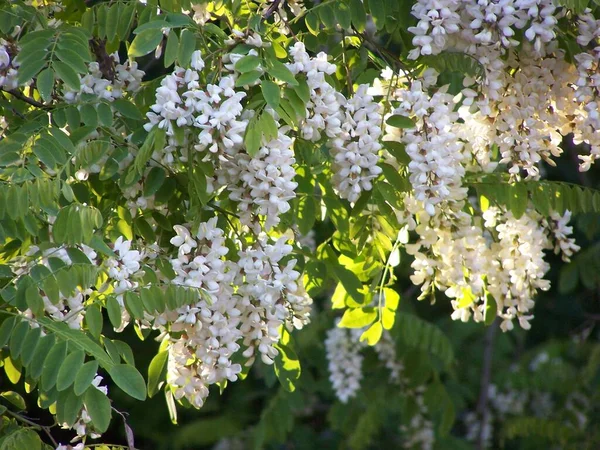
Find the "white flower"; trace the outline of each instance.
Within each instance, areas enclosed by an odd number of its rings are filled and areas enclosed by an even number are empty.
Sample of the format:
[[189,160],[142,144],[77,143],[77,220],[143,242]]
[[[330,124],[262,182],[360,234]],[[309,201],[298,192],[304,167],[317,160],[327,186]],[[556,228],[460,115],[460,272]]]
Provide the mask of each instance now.
[[359,342],[359,337],[363,330],[357,329],[338,328],[337,324],[327,332],[327,337],[325,341],[326,354],[328,361],[328,367],[330,374],[330,381],[338,399],[343,403],[347,403],[349,399],[354,397],[360,388],[360,383],[363,377],[362,370],[362,365],[363,357],[360,352],[361,348],[366,344]]
[[0,46],[0,69],[2,69],[7,68],[10,64],[11,59],[5,47],[3,46],[4,45]]

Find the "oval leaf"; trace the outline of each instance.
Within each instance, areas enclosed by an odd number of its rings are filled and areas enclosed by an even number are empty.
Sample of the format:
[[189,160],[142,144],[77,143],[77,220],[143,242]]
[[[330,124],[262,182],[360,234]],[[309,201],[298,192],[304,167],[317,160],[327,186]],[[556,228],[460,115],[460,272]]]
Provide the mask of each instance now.
[[127,364],[118,364],[109,369],[109,374],[117,386],[121,388],[127,394],[136,399],[143,401],[146,397],[146,385],[142,376],[135,367]]

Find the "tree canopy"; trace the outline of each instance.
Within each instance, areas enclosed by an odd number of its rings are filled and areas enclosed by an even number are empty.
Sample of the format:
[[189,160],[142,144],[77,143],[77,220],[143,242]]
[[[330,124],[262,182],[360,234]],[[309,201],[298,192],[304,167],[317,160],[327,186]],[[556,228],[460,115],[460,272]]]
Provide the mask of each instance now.
[[600,202],[596,162],[600,155],[600,2],[579,0],[382,0],[268,1],[120,0],[0,1],[0,363],[5,371],[0,383],[0,450],[118,448],[341,448],[473,449],[496,448],[599,448],[600,347],[598,331]]

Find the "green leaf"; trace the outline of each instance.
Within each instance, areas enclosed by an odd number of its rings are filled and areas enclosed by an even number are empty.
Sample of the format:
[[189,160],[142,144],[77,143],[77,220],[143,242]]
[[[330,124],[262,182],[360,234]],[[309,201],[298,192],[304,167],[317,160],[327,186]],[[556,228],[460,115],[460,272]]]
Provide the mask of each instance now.
[[179,45],[179,39],[177,35],[174,31],[171,31],[168,36],[164,54],[164,66],[165,68],[170,66],[174,63],[177,58],[178,49]]
[[298,82],[295,78],[291,71],[282,63],[276,60],[271,60],[271,66],[267,68],[267,73],[268,73],[275,78],[287,83],[292,86],[298,86]]
[[124,99],[117,99],[112,102],[113,107],[122,115],[127,118],[138,120],[144,119],[139,110],[139,108],[129,101]]
[[371,324],[375,321],[377,317],[377,313],[373,307],[363,307],[359,308],[347,308],[338,325],[339,327],[348,328],[362,328],[367,326]]
[[369,346],[373,346],[377,344],[381,337],[383,331],[383,327],[380,322],[376,322],[365,331],[361,334],[360,340],[361,342],[366,341]]
[[565,265],[561,268],[559,279],[559,292],[564,295],[573,292],[576,288],[578,284],[579,276],[579,272],[577,264],[573,263]]
[[368,2],[370,12],[373,18],[373,20],[378,30],[380,30],[384,27],[385,23],[386,14],[385,7],[385,2],[382,0],[373,0]]
[[254,55],[248,55],[239,59],[235,64],[234,68],[241,73],[245,73],[248,72],[253,71],[259,67],[261,62],[261,59]]
[[164,169],[157,167],[153,167],[148,174],[144,182],[144,191],[143,193],[145,197],[149,197],[153,195],[157,192],[164,182],[166,178],[166,174]]
[[294,88],[294,92],[303,103],[302,107],[304,110],[306,103],[310,102],[311,93],[307,82],[305,78],[298,80],[298,86]]
[[74,380],[74,391],[75,395],[80,395],[84,393],[92,383],[97,373],[98,369],[98,361],[88,361],[80,367],[77,373]]
[[328,4],[324,4],[318,10],[320,19],[324,25],[328,28],[332,28],[337,25],[335,15],[332,7]]
[[115,345],[118,350],[118,352],[121,356],[125,363],[135,366],[135,360],[134,356],[133,351],[129,345],[123,341],[117,340],[113,340],[113,344]]
[[[37,75],[43,68],[46,64],[46,59],[42,56],[41,58],[35,58],[22,63],[17,73],[17,81],[19,85],[21,85],[29,81]],[[47,53],[44,50],[43,54]]]
[[301,373],[301,369],[300,362],[292,347],[280,343],[276,345],[278,353],[274,360],[274,367],[275,373],[280,383],[284,389],[289,392],[294,392],[296,387],[295,384],[300,377]]
[[39,323],[62,339],[69,341],[70,348],[79,348],[95,358],[104,369],[109,369],[113,364],[111,359],[101,347],[82,331],[69,328],[68,325],[62,322],[56,322],[52,320],[44,317],[36,319]]
[[51,100],[54,84],[54,73],[51,69],[47,68],[40,72],[37,77],[36,84],[39,93],[43,100],[47,102]]
[[44,362],[41,381],[41,385],[44,390],[48,391],[54,387],[56,383],[59,371],[67,354],[67,342],[63,341],[60,341],[53,346]]
[[42,442],[38,434],[30,428],[18,428],[7,435],[2,439],[0,449],[3,450],[20,450],[24,449],[31,450],[42,450]]
[[359,292],[362,288],[362,283],[355,274],[351,271],[342,266],[336,262],[329,266],[332,268],[332,269],[336,278],[343,286],[346,291],[356,302],[361,303],[364,301],[364,295]]
[[70,49],[66,48],[58,48],[55,53],[58,58],[76,72],[82,74],[87,74],[88,68],[83,58],[76,52]]
[[16,361],[19,357],[21,353],[25,337],[30,328],[29,321],[23,320],[15,327],[12,333],[9,346],[11,357]]
[[8,343],[13,330],[18,319],[16,316],[12,316],[5,319],[0,326],[0,347],[4,347]]
[[280,101],[280,91],[279,86],[275,83],[269,80],[263,80],[261,83],[261,90],[266,101],[269,106],[274,110],[278,108]]
[[484,321],[485,325],[489,326],[493,323],[496,317],[497,313],[497,306],[496,302],[494,298],[491,294],[486,292],[485,299]]
[[125,305],[127,310],[132,317],[139,320],[144,318],[144,310],[142,301],[139,295],[130,291],[125,293]]
[[84,364],[85,354],[82,350],[76,350],[69,354],[65,359],[59,370],[56,385],[56,387],[59,392],[64,390],[71,386],[75,380],[77,373]]
[[108,428],[111,416],[111,406],[110,401],[107,396],[97,389],[95,388],[91,388],[86,391],[84,395],[84,404],[95,428],[101,433],[105,432]]
[[41,376],[44,364],[47,357],[50,351],[55,345],[55,339],[53,335],[47,335],[41,337],[35,350],[34,355],[28,369],[28,375],[31,379],[36,380]]
[[131,3],[125,6],[120,16],[117,34],[122,39],[128,38],[130,28],[133,22],[137,4]]
[[258,125],[267,142],[278,137],[278,128],[276,123],[273,117],[269,112],[263,111],[258,121]]
[[36,349],[40,339],[41,335],[41,330],[38,326],[38,328],[31,328],[28,332],[24,340],[23,345],[21,351],[21,361],[25,367],[29,366],[34,357]]
[[[63,421],[69,425],[69,426],[73,426],[77,420],[83,406],[83,397],[75,394],[71,389],[67,391],[63,391],[63,394],[58,398],[61,398],[63,403],[62,407]],[[57,414],[58,412],[58,404],[57,406]]]
[[105,103],[99,103],[97,106],[97,114],[101,124],[104,126],[109,127],[113,124],[113,113],[111,107]]
[[153,397],[160,389],[160,383],[163,382],[166,376],[167,369],[168,351],[160,351],[157,355],[156,354],[150,363],[148,370],[148,397]]
[[527,208],[528,202],[528,189],[524,184],[520,183],[516,183],[510,187],[509,194],[509,201],[510,209],[516,219],[519,219],[525,212]]
[[384,288],[383,292],[384,294],[384,307],[393,311],[396,311],[399,305],[400,300],[400,296],[397,291],[390,288]]
[[252,156],[256,155],[260,149],[261,144],[262,134],[256,125],[258,121],[254,120],[251,120],[246,130],[244,141],[246,148],[247,153]]
[[341,2],[336,2],[334,5],[335,17],[340,26],[344,29],[347,30],[351,28],[351,15],[349,10],[349,6],[345,3]]
[[305,17],[305,23],[308,30],[311,34],[317,36],[320,31],[319,26],[320,28],[320,21],[317,13],[311,9],[309,9]]
[[390,126],[398,128],[415,128],[415,122],[408,117],[400,115],[391,115],[385,122]]
[[117,35],[117,31],[119,24],[119,17],[122,11],[121,4],[115,2],[109,9],[108,11],[106,27],[106,37],[108,42],[112,42]]
[[27,408],[26,403],[24,399],[21,395],[16,392],[12,391],[5,391],[0,394],[0,396],[8,401],[13,405],[19,410],[24,410]]
[[250,85],[254,83],[261,77],[262,73],[259,71],[250,71],[245,73],[244,73],[237,78],[235,84],[236,87],[240,87]]
[[350,0],[350,8],[351,20],[354,27],[360,34],[365,30],[366,22],[366,14],[364,6],[363,1],[359,0]]
[[71,90],[75,91],[79,91],[80,87],[80,79],[78,75],[75,70],[68,65],[63,62],[59,61],[53,61],[53,67],[55,72],[59,79],[63,81]]
[[142,376],[135,367],[127,364],[117,364],[107,371],[116,385],[122,389],[126,393],[132,397],[141,401],[146,400],[146,385]]
[[136,35],[131,44],[128,51],[128,57],[133,58],[143,56],[153,51],[163,41],[163,34],[160,28],[155,28],[153,29],[147,29],[142,31]]
[[301,197],[298,201],[298,206],[297,223],[299,231],[304,235],[308,234],[313,227],[316,219],[317,207],[315,199],[312,196],[309,195]]
[[22,372],[22,368],[18,361],[13,360],[10,356],[6,356],[2,362],[4,366],[4,370],[9,381],[13,384],[17,384],[21,378]]
[[85,125],[90,126],[96,128],[98,124],[98,115],[95,107],[90,104],[85,104],[80,107],[80,112],[81,118]]
[[171,24],[165,20],[160,20],[160,19],[144,23],[140,25],[134,30],[134,34],[138,35],[139,34],[147,30],[160,30],[164,28],[170,28]]
[[187,67],[190,62],[192,53],[196,50],[196,38],[193,32],[186,29],[181,31],[179,45],[177,56],[177,60],[182,67]]
[[110,321],[114,328],[117,329],[121,326],[122,318],[121,311],[121,307],[117,300],[115,296],[108,296],[106,303],[106,307]]
[[43,288],[44,292],[51,302],[52,304],[56,305],[60,300],[60,293],[58,284],[56,278],[51,275],[46,277],[43,283]]

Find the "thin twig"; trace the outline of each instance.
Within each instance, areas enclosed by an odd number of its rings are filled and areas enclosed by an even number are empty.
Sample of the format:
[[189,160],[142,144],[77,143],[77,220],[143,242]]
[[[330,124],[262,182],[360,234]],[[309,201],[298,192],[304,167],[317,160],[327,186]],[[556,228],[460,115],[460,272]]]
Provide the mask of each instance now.
[[477,412],[480,418],[480,426],[478,431],[477,446],[477,450],[485,450],[485,437],[484,432],[489,412],[488,407],[488,393],[491,380],[491,373],[493,357],[494,340],[498,326],[496,318],[486,332],[484,339],[484,345],[483,362],[481,378],[480,391],[477,407]]
[[6,90],[2,89],[3,92],[7,92],[16,98],[32,106],[46,110],[50,110],[53,108],[50,106],[37,101],[30,97],[26,96],[21,92],[15,89],[10,90]]
[[269,7],[265,13],[264,12],[263,18],[267,19],[272,15],[273,15],[276,10],[278,9],[280,4],[281,4],[282,0],[274,0],[270,7]]
[[51,427],[38,424],[10,410],[6,410],[5,413],[11,416],[17,420],[22,422],[36,429],[44,431],[51,441],[54,447],[57,447],[58,445],[57,441],[55,440],[50,432]]

